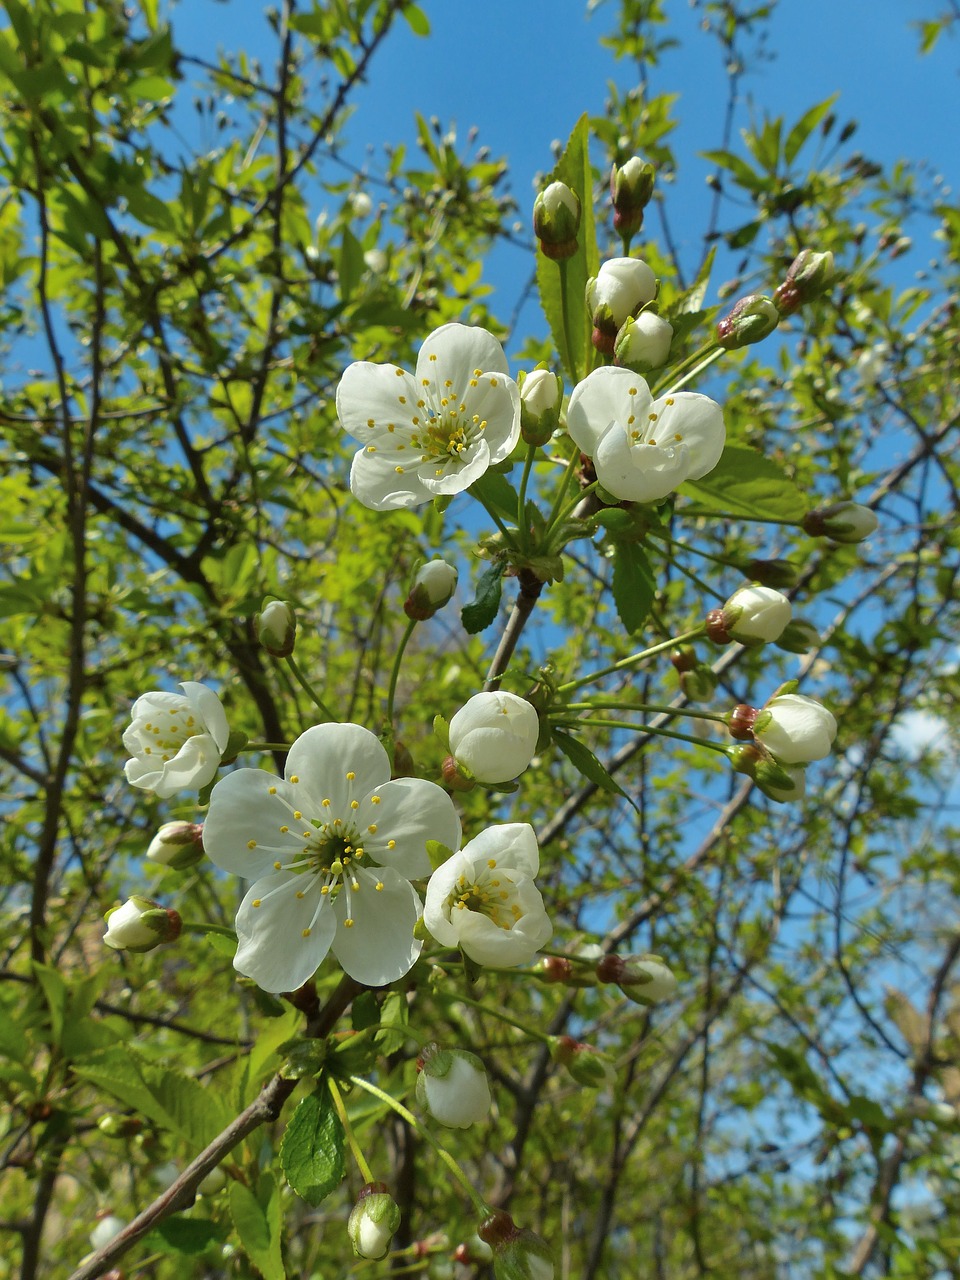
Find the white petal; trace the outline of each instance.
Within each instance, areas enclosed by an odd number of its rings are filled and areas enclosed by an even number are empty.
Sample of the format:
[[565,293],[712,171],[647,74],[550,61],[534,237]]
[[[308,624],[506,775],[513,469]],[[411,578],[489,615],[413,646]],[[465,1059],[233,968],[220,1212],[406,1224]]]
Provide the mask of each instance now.
[[463,491],[486,471],[491,464],[489,449],[485,440],[481,439],[475,443],[450,466],[431,458],[417,465],[416,474],[422,487],[430,494],[455,494]]
[[[276,873],[257,881],[244,898],[236,918],[239,946],[234,962],[234,969],[255,981],[263,990],[276,993],[296,990],[314,974],[328,952],[336,930],[336,922],[328,900],[319,894],[319,882],[310,877],[284,873]],[[259,907],[252,906],[255,901],[261,902]],[[298,889],[305,895],[297,898]]]
[[659,414],[656,437],[663,443],[670,443],[674,434],[680,434],[689,452],[687,479],[695,480],[705,475],[717,465],[725,445],[725,426],[721,407],[709,397],[695,393],[680,392],[657,400],[651,410]]
[[484,438],[490,451],[492,464],[501,461],[508,456],[515,446],[520,435],[520,393],[515,381],[507,377],[487,377],[480,378],[478,387],[469,389],[462,399],[471,418],[474,414],[487,423],[484,433]]
[[[434,331],[424,342],[417,359],[417,383],[426,376],[433,383],[438,376],[443,380],[450,379],[456,389],[466,388],[476,369],[486,372],[508,374],[508,364],[502,346],[493,335],[483,328],[450,323]],[[430,359],[433,354],[437,360]]]
[[[276,860],[291,861],[302,852],[305,842],[294,834],[299,830],[291,815],[295,788],[263,770],[244,768],[228,774],[213,788],[209,810],[202,832],[203,847],[208,857],[219,867],[248,879],[255,879],[269,871]],[[294,831],[283,834],[280,827],[294,826]],[[251,840],[256,842],[256,848],[248,847]]]
[[486,865],[491,858],[495,858],[500,865],[532,878],[539,872],[539,849],[533,827],[529,823],[496,824],[487,828],[467,844],[462,851],[462,856],[470,860],[473,866]]
[[368,453],[362,448],[355,454],[350,473],[350,488],[355,498],[369,509],[376,510],[408,509],[429,501],[433,494],[424,488],[417,474],[415,459],[419,460],[419,454],[410,451],[411,466],[397,473],[396,464],[390,458],[378,453]]
[[[303,799],[296,806],[313,818],[346,816],[351,799],[359,799],[390,778],[390,766],[386,750],[372,732],[358,725],[347,723],[315,725],[298,737],[288,753],[284,774],[293,787],[292,795]],[[329,806],[322,806],[323,799],[331,801]],[[353,779],[346,778],[349,771],[355,775]]]
[[[419,897],[408,881],[391,868],[385,867],[378,870],[356,868],[356,875],[361,887],[353,893],[349,908],[346,892],[342,888],[334,905],[338,924],[332,951],[346,973],[367,986],[381,986],[397,980],[408,972],[420,954],[422,945],[413,935],[422,907]],[[348,911],[352,911],[353,927],[344,926]],[[376,890],[378,880],[384,886],[382,890]]]
[[459,944],[459,931],[451,921],[452,906],[458,878],[463,875],[469,878],[473,873],[473,860],[459,851],[433,872],[427,887],[424,908],[424,923],[435,940],[443,946],[456,948]]
[[188,789],[200,790],[214,779],[219,767],[221,754],[212,737],[207,734],[198,734],[188,739],[172,759],[163,764],[161,780],[151,788],[160,798],[169,798],[181,790]]
[[229,729],[225,712],[218,696],[213,690],[199,682],[181,682],[180,687],[213,739],[221,755],[226,748],[229,737]]
[[385,430],[388,424],[394,423],[401,437],[408,436],[412,429],[410,419],[416,411],[416,404],[419,394],[416,382],[410,374],[392,365],[363,361],[353,363],[344,371],[337,389],[336,398],[337,413],[343,430],[363,445],[369,444],[376,432]]
[[586,455],[594,457],[601,441],[615,423],[624,428],[631,414],[638,420],[645,420],[652,401],[647,384],[639,375],[624,369],[605,366],[594,371],[576,386],[571,395],[567,411],[567,432]]
[[[459,845],[461,834],[460,821],[450,797],[442,788],[426,780],[402,778],[384,783],[375,793],[380,797],[380,804],[372,804],[368,796],[361,800],[357,815],[363,849],[381,865],[391,867],[409,880],[430,875],[431,865],[426,849],[426,840],[436,840],[453,850]],[[387,841],[396,841],[393,849],[387,848]],[[377,827],[374,833],[369,832],[369,825]]]
[[594,463],[600,484],[616,497],[639,502],[654,502],[665,497],[687,478],[688,454],[682,445],[676,448],[644,444],[631,445],[622,429],[618,427],[610,431],[601,442],[594,457]]
[[184,696],[163,691],[150,691],[137,698],[131,709],[131,719],[134,723],[138,720],[151,719],[162,712],[184,710],[188,704],[187,700]]

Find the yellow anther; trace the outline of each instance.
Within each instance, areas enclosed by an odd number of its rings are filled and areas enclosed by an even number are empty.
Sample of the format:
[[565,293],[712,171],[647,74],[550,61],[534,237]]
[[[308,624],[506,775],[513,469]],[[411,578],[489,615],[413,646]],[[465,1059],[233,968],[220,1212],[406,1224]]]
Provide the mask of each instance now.
[[359,891],[360,887],[359,881],[355,877],[351,879],[351,889],[354,891]]
[[285,834],[289,832],[289,827],[286,825],[281,825],[279,829],[281,834]]
[[369,824],[367,829],[370,834],[376,834],[377,830],[377,824]]
[[277,789],[275,786],[271,786],[268,790],[269,794],[273,795],[277,793]]
[[648,420],[652,422],[656,422],[659,416],[655,413],[652,412],[648,414]]
[[351,770],[346,773],[346,778],[349,782],[355,780],[355,772]]
[[395,375],[399,377],[403,377],[403,370],[399,369],[400,368],[395,368]]
[[681,433],[675,433],[674,435],[674,439],[678,441],[682,441],[683,438]]
[[388,424],[387,429],[389,433],[395,433],[395,425],[391,423],[392,424]]
[[300,821],[302,818],[302,813],[295,810],[293,814],[295,820]]
[[398,398],[400,404],[406,404],[406,397],[401,395]]
[[490,377],[490,387],[496,387],[499,385],[496,377]]
[[257,908],[261,907],[262,900],[258,898],[252,901],[252,907]]
[[359,808],[359,803],[356,799],[350,802],[350,806],[353,811]]
[[301,937],[305,938],[309,937],[311,933],[311,930],[308,926],[301,931]]
[[638,388],[634,387],[629,388],[628,393],[631,396],[635,396],[637,393],[637,389]]
[[366,425],[370,428],[375,428],[375,421],[373,418],[369,418]]
[[387,841],[387,848],[391,850],[396,847],[396,841],[392,839]]
[[398,464],[395,468],[395,472],[398,474],[404,474],[404,467]]
[[296,895],[297,899],[302,900],[305,896],[304,892],[300,890],[296,890]]
[[273,863],[275,870],[282,870],[282,863],[278,860]]
[[491,858],[492,859],[488,859],[487,864],[490,869],[494,869],[497,864],[496,860]]
[[351,928],[354,926],[354,922],[353,918],[348,917],[343,920],[344,928]]
[[322,886],[320,891],[322,896],[329,895],[330,887],[325,885],[326,886]]
[[437,358],[436,354],[432,352],[429,356],[429,360],[432,362],[436,362]]
[[381,803],[381,799],[380,795],[370,796],[370,804],[377,804]]
[[247,845],[248,849],[253,849],[257,847],[257,842],[254,839],[248,840]]
[[675,402],[675,400],[672,396],[666,399],[665,404],[668,406],[672,406]]
[[376,446],[370,445],[366,447],[366,452],[371,453],[376,451]]
[[375,886],[376,891],[383,891],[384,885],[382,881],[378,881]]

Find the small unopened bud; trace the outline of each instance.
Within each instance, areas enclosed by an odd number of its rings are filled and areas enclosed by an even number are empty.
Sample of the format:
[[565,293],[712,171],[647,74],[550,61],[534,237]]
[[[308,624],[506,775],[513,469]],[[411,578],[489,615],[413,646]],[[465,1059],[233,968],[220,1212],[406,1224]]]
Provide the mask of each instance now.
[[393,1236],[400,1225],[401,1215],[399,1208],[382,1182],[366,1183],[360,1191],[357,1202],[349,1215],[347,1231],[356,1256],[369,1259],[380,1259],[386,1256]]
[[370,196],[365,192],[361,191],[357,191],[350,194],[347,201],[351,213],[358,219],[364,219],[369,215],[372,209],[372,201]]
[[114,1113],[107,1113],[99,1118],[97,1122],[98,1129],[106,1136],[112,1138],[121,1138],[132,1137],[143,1129],[143,1122],[138,1116],[125,1116]]
[[644,310],[636,317],[631,317],[626,320],[616,336],[614,349],[615,364],[640,374],[661,367],[668,358],[674,330],[671,324],[649,310]]
[[703,702],[711,699],[718,685],[718,678],[715,672],[706,664],[698,663],[692,670],[681,672],[679,676],[680,687],[687,700],[694,702]]
[[681,645],[672,651],[670,659],[672,664],[679,674],[693,670],[698,664],[698,657],[695,648],[691,645]]
[[225,1187],[227,1182],[227,1176],[222,1167],[216,1165],[201,1181],[197,1187],[198,1194],[205,1197],[211,1197],[215,1195]]
[[716,341],[724,350],[732,351],[762,341],[778,327],[781,313],[769,298],[759,295],[749,295],[740,299],[726,316],[719,321],[716,327]]
[[291,605],[285,601],[271,600],[254,619],[254,632],[262,648],[272,656],[281,658],[290,656],[294,652],[297,622],[295,613]]
[[492,1248],[494,1257],[494,1273],[496,1280],[553,1280],[555,1271],[549,1247],[541,1237],[528,1229],[517,1227],[509,1214],[502,1210],[496,1210],[479,1224],[477,1235]]
[[563,379],[546,368],[538,368],[525,375],[520,374],[521,426],[521,435],[526,444],[543,445],[548,441],[559,426]]
[[832,252],[818,252],[805,248],[794,260],[787,272],[785,279],[774,292],[773,301],[781,316],[793,314],[801,306],[824,292],[833,281],[835,274],[834,258]]
[[753,728],[759,713],[758,709],[746,704],[738,704],[729,714],[727,718],[728,730],[733,738],[744,741],[750,741],[753,737]]
[[629,238],[641,229],[643,223],[644,209],[652,197],[655,181],[655,171],[652,165],[643,161],[639,156],[633,156],[622,166],[613,165],[610,178],[610,189],[614,210],[613,226],[621,237]]
[[453,791],[470,791],[476,786],[475,781],[464,773],[453,756],[449,755],[442,761],[441,772],[444,786]]
[[424,1047],[417,1061],[418,1073],[416,1085],[417,1100],[439,1123],[451,1128],[465,1128],[488,1117],[491,1105],[491,1096],[486,1071],[480,1059],[468,1051],[457,1049],[441,1049],[439,1045],[432,1043]]
[[765,586],[775,588],[789,588],[796,585],[800,578],[801,570],[798,566],[787,560],[777,559],[752,559],[743,565],[744,576]]
[[534,204],[533,219],[534,230],[544,255],[556,261],[572,257],[577,251],[577,234],[580,226],[581,208],[579,199],[575,192],[563,182],[555,181],[538,194]]
[[669,998],[677,988],[677,979],[660,957],[653,955],[643,955],[622,957],[612,954],[604,957],[597,965],[597,976],[600,981],[615,983],[627,998],[642,1005],[651,1005]]
[[575,967],[572,961],[566,958],[557,956],[545,956],[538,963],[536,967],[545,982],[566,985],[572,977]]
[[178,871],[194,865],[202,859],[204,855],[202,840],[202,824],[192,823],[184,821],[175,821],[162,824],[148,846],[145,857],[164,866]]
[[451,600],[456,589],[458,578],[458,569],[439,558],[428,562],[419,568],[412,587],[403,607],[407,616],[413,620],[423,621],[430,618]]
[[178,913],[144,897],[132,896],[124,904],[110,909],[104,917],[108,927],[103,940],[109,946],[118,950],[128,950],[135,953],[147,952],[164,943],[174,941],[181,933],[182,921]]
[[812,536],[826,536],[836,542],[850,544],[862,542],[877,529],[879,521],[874,512],[869,508],[851,501],[843,501],[808,512],[801,522],[805,532]]
[[97,1220],[89,1236],[90,1243],[94,1250],[100,1250],[110,1243],[127,1225],[123,1219],[116,1215],[109,1212],[103,1212],[97,1215]]
[[591,1088],[612,1087],[615,1082],[615,1073],[612,1060],[587,1043],[578,1041],[567,1035],[552,1038],[551,1046],[555,1060],[567,1069],[572,1078],[583,1086]]
[[618,333],[628,317],[635,316],[656,297],[657,283],[653,270],[639,258],[613,258],[601,264],[597,276],[589,279],[586,290],[586,303],[591,314],[593,327],[592,340],[594,347],[603,354],[613,354]]
[[776,642],[778,648],[794,654],[804,654],[819,647],[821,643],[821,636],[818,628],[808,620],[793,618]]
[[790,620],[792,611],[790,601],[775,589],[757,584],[750,584],[739,589],[728,599],[722,609],[709,611],[706,621],[707,636],[715,643],[720,644],[736,641],[748,647],[756,646],[777,640]]

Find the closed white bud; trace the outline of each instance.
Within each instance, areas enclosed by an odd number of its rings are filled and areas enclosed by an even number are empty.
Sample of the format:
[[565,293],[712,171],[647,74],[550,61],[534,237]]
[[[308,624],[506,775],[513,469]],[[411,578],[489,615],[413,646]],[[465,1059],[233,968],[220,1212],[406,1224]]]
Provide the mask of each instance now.
[[760,711],[753,725],[753,737],[782,764],[789,765],[802,765],[824,758],[829,754],[837,732],[837,723],[831,712],[818,701],[803,695],[791,693],[774,696]]
[[441,1049],[436,1043],[425,1046],[418,1060],[416,1091],[419,1104],[441,1124],[451,1128],[465,1128],[488,1117],[491,1105],[491,1096],[486,1072],[480,1059],[468,1051],[457,1049]]
[[204,857],[202,842],[202,825],[183,821],[174,821],[162,824],[148,846],[145,857],[161,865],[177,870],[181,870],[194,865]]
[[178,913],[144,897],[132,896],[123,905],[110,909],[104,917],[108,927],[103,939],[106,944],[114,949],[142,953],[153,949],[161,944],[175,940],[180,934],[182,923]]
[[842,501],[807,513],[802,522],[803,530],[812,536],[827,536],[836,542],[853,544],[863,541],[877,529],[879,521],[875,513],[869,508],[851,501]]
[[780,592],[772,588],[756,584],[750,584],[739,589],[728,599],[722,610],[724,629],[731,639],[747,646],[754,646],[778,640],[791,619],[792,609],[789,599]]
[[672,324],[648,310],[626,320],[617,335],[615,346],[615,363],[638,373],[643,373],[661,367],[667,360],[674,331]]
[[294,651],[297,624],[296,615],[291,605],[285,601],[272,600],[254,618],[254,629],[259,643],[271,655],[277,657],[289,657]]
[[400,1224],[401,1216],[399,1208],[383,1183],[368,1183],[361,1190],[356,1204],[350,1214],[347,1229],[355,1254],[359,1257],[369,1259],[380,1259],[386,1256],[393,1236]]
[[458,572],[455,567],[441,559],[434,559],[421,566],[415,577],[414,582],[404,606],[405,613],[412,619],[425,620],[431,617],[451,600],[455,592],[458,580]]
[[535,754],[540,731],[539,718],[533,704],[508,692],[486,692],[475,695],[452,717],[449,727],[450,750],[458,766],[462,767],[470,777],[481,783],[500,784],[516,779],[529,765]]
[[672,996],[678,985],[676,977],[660,957],[654,955],[620,956],[612,954],[603,957],[596,968],[599,981],[616,983],[627,997],[634,1002],[643,1005],[652,1005]]

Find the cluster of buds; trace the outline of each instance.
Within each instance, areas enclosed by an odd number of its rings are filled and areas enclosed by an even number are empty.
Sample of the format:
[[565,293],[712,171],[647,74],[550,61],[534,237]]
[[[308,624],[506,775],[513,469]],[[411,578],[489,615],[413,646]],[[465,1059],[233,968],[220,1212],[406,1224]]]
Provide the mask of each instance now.
[[106,944],[114,949],[142,953],[149,951],[162,944],[174,941],[180,934],[182,926],[181,916],[174,910],[162,907],[158,902],[134,894],[122,905],[110,909],[104,917],[108,927],[103,939]]
[[475,783],[495,786],[513,781],[529,766],[536,752],[540,733],[539,715],[533,705],[527,700],[507,692],[485,692],[473,696],[452,718],[446,731],[450,754],[443,762],[443,777],[447,786],[460,790],[469,789]]
[[789,599],[773,588],[757,584],[750,584],[739,589],[730,597],[722,608],[711,610],[705,618],[706,635],[715,643],[721,645],[735,641],[747,647],[753,647],[778,640],[791,620],[792,608]]
[[581,207],[579,198],[573,190],[563,182],[554,181],[538,194],[534,205],[533,218],[534,230],[545,256],[555,260],[562,260],[573,256],[577,249],[577,238],[581,217]]
[[805,791],[805,766],[829,755],[837,732],[837,723],[831,712],[816,700],[794,692],[795,682],[789,682],[759,710],[743,703],[734,708],[726,720],[732,737],[748,745],[730,748],[730,757],[735,769],[750,776],[771,799],[782,802],[801,798]]
[[438,557],[421,566],[417,572],[403,608],[408,618],[412,620],[423,621],[432,617],[451,600],[455,592],[458,580],[458,572],[456,568]]
[[657,280],[651,268],[639,258],[620,257],[611,259],[601,265],[597,277],[591,277],[586,287],[586,300],[593,324],[592,340],[595,348],[605,355],[614,355],[618,335],[628,319],[636,317],[655,300],[657,293]]
[[610,191],[614,209],[613,226],[623,240],[628,240],[642,228],[645,208],[652,198],[655,181],[655,168],[636,155],[621,166],[613,165],[610,177]]
[[791,315],[807,302],[822,294],[831,284],[835,276],[834,258],[831,252],[819,252],[805,248],[794,260],[788,269],[784,280],[776,289],[773,296],[774,305],[781,316]]
[[459,1049],[442,1049],[434,1042],[424,1047],[417,1060],[416,1092],[418,1103],[439,1123],[450,1128],[466,1128],[488,1117],[491,1105],[491,1096],[486,1072],[480,1059],[473,1053]]

